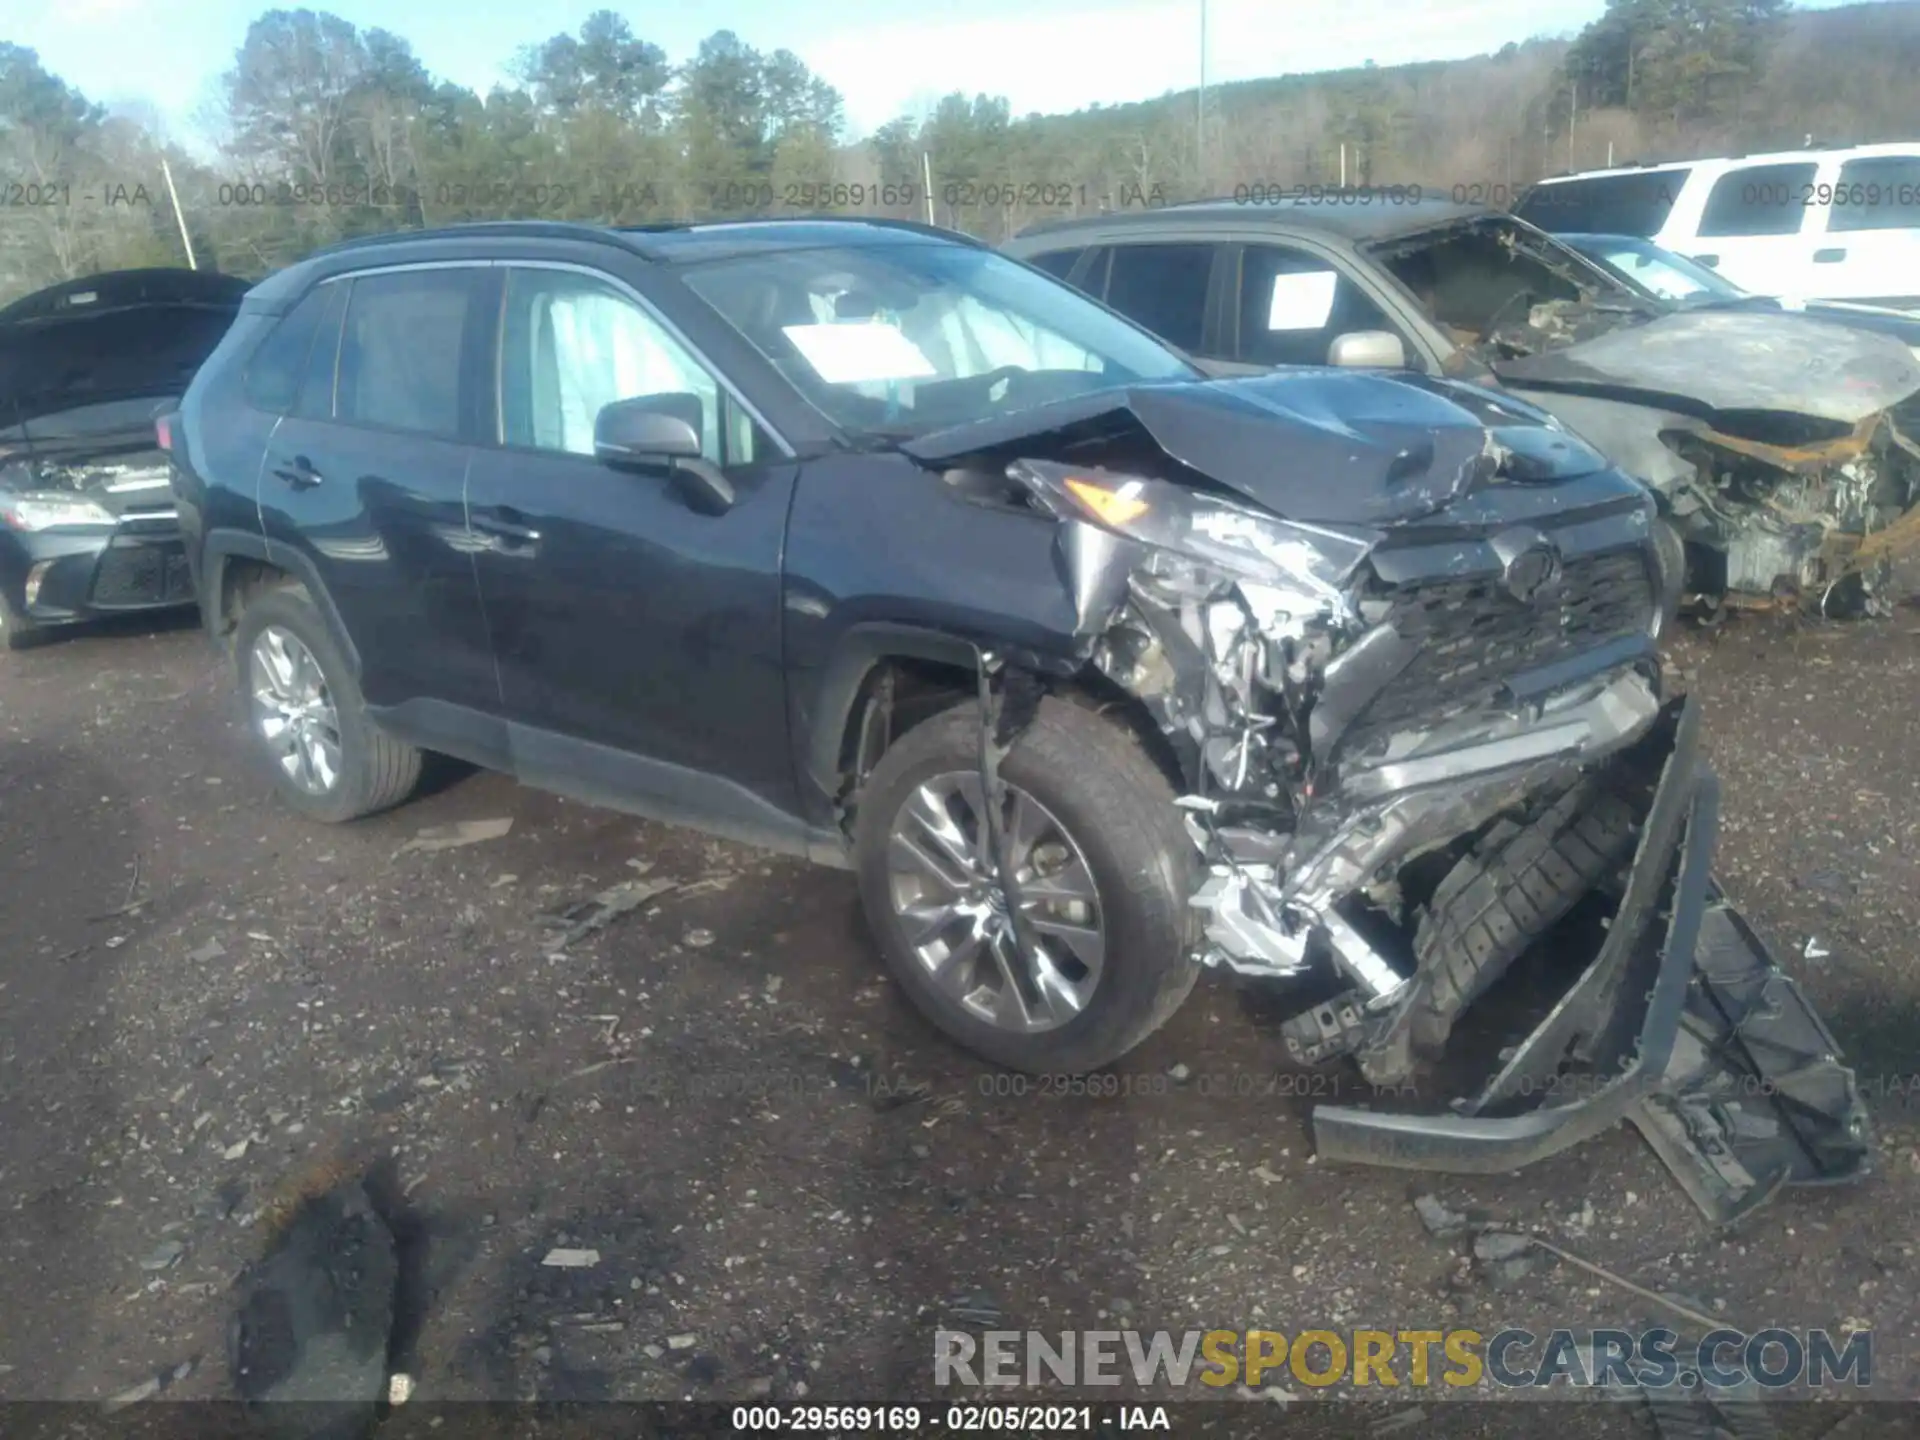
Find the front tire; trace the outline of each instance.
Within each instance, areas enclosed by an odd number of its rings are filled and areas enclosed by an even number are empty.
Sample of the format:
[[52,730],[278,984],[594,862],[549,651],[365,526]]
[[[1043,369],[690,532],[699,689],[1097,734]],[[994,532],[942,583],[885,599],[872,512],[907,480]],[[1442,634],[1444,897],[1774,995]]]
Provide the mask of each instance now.
[[276,789],[289,805],[314,819],[337,824],[388,809],[410,797],[419,782],[422,752],[385,734],[371,721],[351,670],[303,586],[290,584],[257,594],[246,605],[234,634],[232,651],[237,683],[246,706],[250,738],[266,762]]
[[919,1010],[950,1038],[992,1062],[1024,1072],[1081,1073],[1111,1064],[1164,1024],[1188,994],[1199,972],[1192,953],[1197,933],[1189,900],[1199,881],[1198,855],[1180,823],[1173,787],[1132,735],[1082,705],[1049,696],[999,767],[1009,800],[1001,822],[1013,845],[1022,905],[1037,964],[1029,969],[1012,941],[983,837],[984,792],[979,771],[980,709],[968,703],[924,721],[887,751],[873,771],[859,803],[855,855],[865,912],[887,967]]

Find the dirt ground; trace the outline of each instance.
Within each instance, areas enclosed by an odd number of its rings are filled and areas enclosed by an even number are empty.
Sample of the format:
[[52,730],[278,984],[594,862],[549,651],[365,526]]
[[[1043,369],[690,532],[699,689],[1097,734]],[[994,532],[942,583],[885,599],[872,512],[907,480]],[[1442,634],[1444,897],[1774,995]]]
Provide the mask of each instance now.
[[[0,662],[0,1398],[101,1398],[190,1360],[172,1395],[224,1394],[229,1285],[289,1196],[374,1160],[406,1206],[408,1362],[419,1398],[802,1398],[848,1402],[931,1394],[932,1333],[942,1322],[1021,1329],[1644,1327],[1659,1310],[1562,1264],[1497,1290],[1462,1269],[1463,1245],[1429,1236],[1409,1201],[1418,1192],[1526,1226],[1641,1284],[1686,1295],[1737,1327],[1871,1325],[1876,1395],[1920,1399],[1915,1218],[1920,1215],[1920,963],[1920,611],[1852,627],[1746,618],[1680,643],[1725,787],[1721,879],[1820,1005],[1865,1080],[1881,1139],[1880,1173],[1859,1188],[1785,1196],[1732,1236],[1713,1235],[1636,1135],[1624,1128],[1515,1177],[1460,1180],[1316,1164],[1304,1117],[1338,1082],[1282,1071],[1272,998],[1209,974],[1170,1025],[1122,1064],[1123,1094],[1097,1098],[1012,1083],[938,1038],[881,977],[847,877],[549,797],[492,775],[449,773],[410,807],[346,829],[314,826],[281,809],[250,762],[223,663],[191,625],[119,627]],[[541,915],[636,878],[678,885],[561,949]],[[424,827],[511,818],[505,837],[439,851],[401,850]],[[597,1250],[586,1269],[543,1266],[554,1246]]]

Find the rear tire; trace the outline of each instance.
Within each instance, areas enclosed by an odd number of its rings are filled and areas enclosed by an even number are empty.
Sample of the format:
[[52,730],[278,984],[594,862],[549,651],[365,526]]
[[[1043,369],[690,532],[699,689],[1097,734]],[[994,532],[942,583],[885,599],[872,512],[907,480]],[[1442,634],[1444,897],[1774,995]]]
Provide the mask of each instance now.
[[[1004,782],[1039,807],[1084,862],[1097,895],[1093,927],[1102,937],[1098,970],[1079,1012],[1047,1029],[1022,1030],[983,1016],[975,1003],[935,979],[939,966],[923,958],[929,932],[918,916],[913,938],[898,903],[901,884],[913,884],[927,872],[901,857],[896,834],[925,837],[911,817],[936,787],[978,781],[980,709],[971,703],[941,713],[908,731],[877,763],[859,802],[855,855],[865,913],[888,969],[923,1015],[961,1046],[1010,1069],[1040,1073],[1083,1073],[1115,1062],[1166,1022],[1191,990],[1199,970],[1192,952],[1198,934],[1189,901],[1199,879],[1198,855],[1181,824],[1172,786],[1132,735],[1083,706],[1049,696],[999,767]],[[924,912],[941,908],[938,897],[917,908]],[[966,943],[964,921],[953,947]],[[1056,944],[1052,934],[1038,937],[1044,947]]]
[[[237,686],[248,709],[248,734],[283,800],[302,813],[327,823],[341,823],[383,811],[409,798],[419,783],[423,753],[381,731],[369,716],[350,668],[304,587],[291,583],[255,593],[246,603],[234,633],[232,648]],[[337,735],[338,768],[329,784],[319,791],[304,787],[274,753],[257,718],[252,664],[257,644],[270,630],[278,637],[291,636],[319,666],[323,694],[334,715],[333,734]]]

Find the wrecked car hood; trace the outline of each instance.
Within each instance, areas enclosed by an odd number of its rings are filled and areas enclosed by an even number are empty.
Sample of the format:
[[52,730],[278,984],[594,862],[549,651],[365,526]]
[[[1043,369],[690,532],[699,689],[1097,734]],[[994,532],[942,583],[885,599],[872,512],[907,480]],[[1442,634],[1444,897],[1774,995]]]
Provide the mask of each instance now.
[[1332,525],[1389,525],[1431,514],[1482,483],[1564,480],[1606,469],[1604,457],[1530,404],[1467,384],[1415,375],[1332,369],[1301,369],[1252,377],[1137,385],[1076,396],[922,436],[901,447],[913,459],[933,467],[992,452],[1011,457],[1039,444],[1068,461],[1077,441],[1109,441],[1116,431],[1134,425],[1178,463],[1291,521]]
[[1561,348],[1491,362],[1498,379],[1517,386],[1649,401],[1683,412],[1784,411],[1854,425],[1920,391],[1920,363],[1906,346],[1891,337],[1801,317],[1762,313],[1714,311],[1673,314]]

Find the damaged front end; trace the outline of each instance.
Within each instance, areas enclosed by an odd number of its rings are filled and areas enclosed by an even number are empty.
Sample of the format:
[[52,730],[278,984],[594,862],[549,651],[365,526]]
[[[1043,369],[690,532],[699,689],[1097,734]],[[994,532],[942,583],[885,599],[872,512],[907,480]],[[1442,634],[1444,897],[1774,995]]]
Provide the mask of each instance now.
[[[1438,1055],[1457,1016],[1590,893],[1618,899],[1601,954],[1477,1098],[1437,1116],[1321,1109],[1315,1125],[1328,1156],[1445,1169],[1513,1168],[1628,1117],[1644,1125],[1677,1169],[1694,1160],[1712,1174],[1689,1187],[1727,1212],[1781,1180],[1862,1172],[1869,1152],[1857,1094],[1810,1011],[1708,886],[1712,782],[1694,752],[1692,713],[1663,700],[1656,654],[1667,575],[1653,540],[1654,508],[1643,491],[1559,444],[1550,463],[1519,428],[1460,429],[1423,449],[1386,446],[1382,469],[1352,467],[1355,493],[1319,508],[1333,519],[1289,520],[1225,493],[1253,489],[1235,469],[1211,485],[1170,420],[1141,399],[1161,461],[1137,443],[1032,445],[1004,473],[1059,522],[1057,553],[1087,663],[1143,706],[1181,768],[1187,832],[1202,858],[1200,962],[1334,993],[1282,1026],[1288,1049],[1301,1064],[1351,1056],[1375,1086],[1399,1086]],[[1726,1109],[1725,1072],[1778,1080],[1785,1051],[1765,1030],[1783,1023],[1821,1037],[1807,1147],[1780,1144],[1783,1121],[1736,1082]],[[1553,1104],[1564,1092],[1532,1081],[1581,1065],[1634,1083],[1597,1103]],[[1776,1141],[1743,1174],[1739,1137],[1755,1137],[1770,1121]],[[1382,480],[1403,503],[1384,508],[1363,475]],[[1057,457],[1127,456],[1127,470]]]
[[1900,340],[1821,319],[1742,306],[1681,306],[1633,292],[1578,252],[1508,216],[1485,215],[1375,247],[1376,256],[1460,345],[1457,369],[1484,369],[1506,387],[1548,410],[1662,496],[1664,516],[1688,554],[1690,589],[1715,607],[1802,605],[1835,615],[1877,610],[1891,560],[1920,544],[1920,362]]

